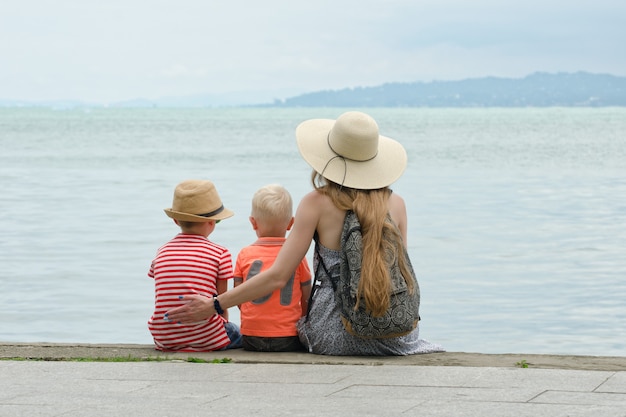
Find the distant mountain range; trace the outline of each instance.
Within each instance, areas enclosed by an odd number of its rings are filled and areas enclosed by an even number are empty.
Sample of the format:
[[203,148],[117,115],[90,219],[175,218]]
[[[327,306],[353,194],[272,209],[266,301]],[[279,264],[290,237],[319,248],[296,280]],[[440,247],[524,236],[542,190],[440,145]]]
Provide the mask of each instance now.
[[520,79],[490,77],[452,81],[443,81],[404,83],[390,83],[375,87],[361,87],[330,91],[323,91],[305,94],[283,100],[276,100],[271,106],[284,107],[318,107],[322,106],[337,107],[524,107],[571,106],[591,107],[612,106],[626,106],[626,77],[582,72],[553,74],[543,73],[536,73]]
[[[626,77],[583,72],[554,74],[538,72],[519,79],[488,77],[451,81],[443,81],[400,83],[388,83],[380,86],[351,88],[313,92],[268,102],[266,91],[261,99],[252,92],[215,95],[210,94],[152,99],[139,99],[107,104],[107,107],[163,107],[173,107],[182,108],[251,106],[256,107],[546,107],[550,106],[583,107],[626,106]],[[62,101],[32,102],[0,99],[0,107],[19,107],[36,106],[62,108],[85,107],[101,107],[105,105],[73,101]]]

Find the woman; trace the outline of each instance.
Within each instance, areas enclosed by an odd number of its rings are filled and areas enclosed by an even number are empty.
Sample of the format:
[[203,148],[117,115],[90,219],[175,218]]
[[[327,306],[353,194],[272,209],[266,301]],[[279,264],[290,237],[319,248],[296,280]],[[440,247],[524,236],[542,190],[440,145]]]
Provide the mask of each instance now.
[[[199,296],[185,296],[189,303],[167,313],[169,320],[185,323],[203,320],[223,310],[264,295],[285,285],[315,238],[319,249],[314,260],[315,275],[321,279],[321,286],[316,292],[308,320],[299,322],[300,338],[311,353],[333,355],[404,355],[437,351],[443,351],[440,347],[419,339],[418,327],[406,336],[384,339],[364,339],[350,335],[342,326],[329,278],[320,270],[320,257],[328,271],[333,275],[339,272],[340,237],[347,210],[354,210],[361,223],[363,238],[362,294],[368,309],[384,309],[388,285],[388,271],[379,272],[385,269],[384,252],[379,249],[390,239],[394,250],[399,251],[407,245],[407,218],[404,200],[388,188],[406,169],[407,157],[404,148],[395,140],[379,135],[377,123],[369,116],[360,112],[346,112],[336,120],[314,119],[301,123],[296,130],[298,149],[305,160],[313,169],[313,191],[304,196],[297,209],[292,230],[272,267],[232,290],[211,299]],[[386,221],[389,215],[395,227]]]

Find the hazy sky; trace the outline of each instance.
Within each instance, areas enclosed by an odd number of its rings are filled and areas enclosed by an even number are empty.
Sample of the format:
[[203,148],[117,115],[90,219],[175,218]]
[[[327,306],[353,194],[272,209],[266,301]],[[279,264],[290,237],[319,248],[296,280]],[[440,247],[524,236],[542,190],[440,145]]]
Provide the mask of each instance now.
[[42,100],[55,99],[74,99],[97,102],[109,102],[128,99],[199,94],[218,94],[242,91],[282,98],[310,91],[379,85],[384,83],[459,79],[487,76],[522,77],[536,71],[555,72],[585,71],[626,76],[626,0],[569,1],[447,0],[149,0],[3,0],[0,6],[0,99]]

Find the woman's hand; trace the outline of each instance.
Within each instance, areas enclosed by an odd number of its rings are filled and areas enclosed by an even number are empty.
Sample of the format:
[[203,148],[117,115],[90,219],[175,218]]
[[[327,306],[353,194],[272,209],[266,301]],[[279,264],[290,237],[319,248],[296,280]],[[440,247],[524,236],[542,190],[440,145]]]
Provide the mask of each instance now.
[[165,313],[164,320],[176,322],[183,324],[189,324],[198,322],[209,318],[216,314],[213,303],[212,298],[208,298],[200,295],[185,295],[180,299],[187,304],[182,306],[172,309]]

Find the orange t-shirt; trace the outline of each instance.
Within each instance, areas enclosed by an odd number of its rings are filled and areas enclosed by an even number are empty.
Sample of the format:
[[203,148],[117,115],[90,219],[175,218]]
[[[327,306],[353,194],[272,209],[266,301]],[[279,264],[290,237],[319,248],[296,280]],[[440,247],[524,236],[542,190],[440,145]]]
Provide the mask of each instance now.
[[[303,258],[292,277],[284,287],[267,295],[241,305],[241,334],[246,336],[265,337],[285,337],[297,335],[296,323],[302,316],[301,298],[302,294],[302,286],[310,285],[311,273],[306,258]],[[253,244],[242,249],[238,254],[234,274],[235,280],[240,279],[244,281],[251,279],[260,272],[270,267],[273,263],[286,238],[274,237],[264,237],[259,239]]]

